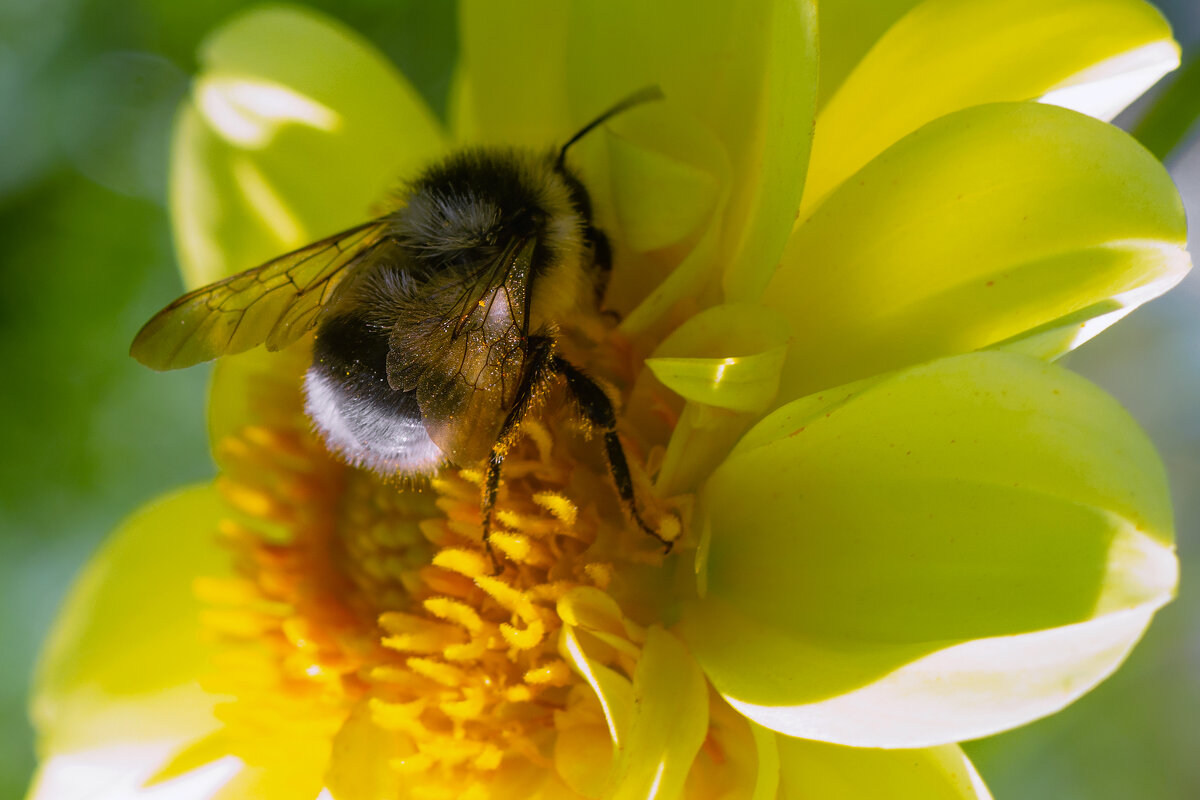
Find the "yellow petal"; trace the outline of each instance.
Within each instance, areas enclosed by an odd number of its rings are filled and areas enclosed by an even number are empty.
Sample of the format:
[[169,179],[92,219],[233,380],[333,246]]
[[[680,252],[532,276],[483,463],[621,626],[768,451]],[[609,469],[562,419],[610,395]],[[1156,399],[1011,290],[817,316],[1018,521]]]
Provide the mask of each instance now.
[[995,4],[958,0],[928,0],[920,4],[889,29],[848,76],[821,111],[817,121],[812,160],[800,216],[805,217],[833,189],[894,142],[938,117],[973,105],[1040,98],[1078,110],[1101,113],[1107,119],[1178,64],[1178,48],[1161,13],[1141,0],[1012,0]]
[[1084,693],[1114,670],[1140,636],[1155,610],[1171,599],[1178,576],[1164,471],[1150,443],[1117,403],[1077,376],[1033,358],[984,352],[930,363],[842,392],[829,392],[785,406],[751,430],[711,479],[702,496],[709,532],[704,599],[688,608],[681,627],[710,679],[734,706],[761,724],[791,735],[859,746],[914,747],[974,738],[1053,712]]
[[875,800],[882,797],[891,800],[991,800],[991,796],[971,763],[956,744],[930,748],[885,750],[847,747],[777,735],[781,770],[779,800],[803,800],[807,798],[837,798],[841,800]]
[[560,652],[582,678],[592,687],[601,705],[613,744],[618,747],[622,746],[629,734],[630,722],[634,709],[634,692],[630,681],[618,672],[588,655],[581,633],[575,626],[567,624],[563,626],[560,638]]
[[646,365],[663,384],[688,400],[734,411],[761,411],[774,399],[790,333],[786,318],[770,309],[750,304],[731,304],[712,308],[692,317],[666,339]]
[[248,426],[275,427],[292,421],[300,430],[307,425],[303,413],[301,396],[298,391],[304,371],[309,366],[311,359],[308,347],[302,342],[282,351],[272,353],[260,348],[220,359],[214,367],[209,389],[208,420],[209,439],[218,462],[222,461],[220,446],[227,438],[242,431]]
[[786,319],[771,310],[750,303],[716,306],[691,317],[665,340],[645,364],[662,383],[689,401],[674,428],[656,482],[656,489],[668,496],[693,490],[710,473],[763,409],[767,408],[776,395],[790,332]]
[[231,568],[216,541],[217,524],[223,509],[214,489],[200,486],[166,497],[134,515],[115,532],[77,580],[60,613],[43,652],[35,678],[31,711],[39,736],[39,749],[45,756],[113,743],[114,731],[125,742],[185,742],[202,737],[217,725],[211,713],[215,699],[201,690],[196,681],[209,668],[210,646],[202,640],[199,620],[200,604],[191,589],[195,578],[227,575]]
[[370,704],[364,701],[356,706],[334,739],[329,769],[325,777],[325,784],[335,800],[368,800],[401,796],[402,773],[392,767],[391,761],[411,754],[416,751],[401,733],[382,729],[371,717]]
[[710,690],[709,697],[709,731],[693,765],[683,796],[691,800],[776,800],[779,788],[780,764],[777,736],[774,732],[757,725],[740,714]]
[[[319,776],[323,762],[313,763],[307,760],[305,753],[295,753],[289,763],[272,765],[265,767],[243,767],[211,800],[305,800],[317,797],[321,789]],[[328,800],[328,796],[321,792],[319,800]],[[167,795],[163,800],[175,800]]]
[[572,790],[587,798],[599,798],[603,796],[608,780],[611,764],[612,741],[605,725],[580,725],[558,729],[554,744],[555,769]]
[[685,781],[708,728],[708,690],[703,674],[680,641],[673,635],[657,627],[651,627],[635,672],[633,683],[634,703],[628,738],[618,746],[612,778],[611,800],[674,800],[682,796]]
[[[722,183],[727,177],[728,167],[722,161],[722,154],[710,140],[702,140],[689,148],[685,145],[686,137],[698,135],[695,128],[680,124],[678,118],[652,108],[620,126],[622,133],[606,136],[612,200],[617,218],[616,232],[627,246],[637,251],[649,251],[663,248],[688,238],[704,223],[717,205]],[[652,128],[660,147],[648,147],[650,135],[639,129]],[[687,149],[699,150],[691,164],[686,157]]]
[[[566,78],[568,5],[556,0],[521,0],[496,4],[488,0],[460,0],[458,7],[460,38],[460,68],[456,88],[455,136],[458,141],[513,146],[545,147],[562,144],[585,119],[570,116]],[[603,104],[617,100],[611,96],[594,108],[584,110],[582,114],[594,116],[604,110]]]
[[796,333],[781,386],[781,397],[795,397],[938,356],[985,347],[1092,308],[1104,323],[1115,319],[1105,301],[1117,301],[1126,312],[1178,282],[1189,268],[1183,207],[1166,171],[1147,151],[1121,131],[1077,113],[1033,102],[980,106],[943,117],[893,146],[841,187],[795,233],[763,302],[787,315]]
[[819,5],[820,72],[819,81],[818,110],[822,109],[841,84],[884,33],[913,7],[920,4],[921,0],[827,0]]
[[363,39],[334,21],[307,10],[272,8],[249,11],[223,26],[204,43],[200,55],[202,69],[175,128],[170,179],[170,206],[181,265],[189,286],[205,284],[370,218],[391,189],[444,150],[444,142],[439,126],[415,90]]
[[[724,290],[733,299],[752,299],[761,289],[777,261],[797,208],[807,163],[817,81],[815,4],[808,1],[732,5],[724,2],[621,2],[572,4],[568,15],[566,65],[573,116],[582,121],[643,86],[658,85],[681,119],[692,120],[720,142],[731,167],[728,204],[722,211],[722,240],[718,251]],[[585,182],[592,186],[604,170],[581,160]]]

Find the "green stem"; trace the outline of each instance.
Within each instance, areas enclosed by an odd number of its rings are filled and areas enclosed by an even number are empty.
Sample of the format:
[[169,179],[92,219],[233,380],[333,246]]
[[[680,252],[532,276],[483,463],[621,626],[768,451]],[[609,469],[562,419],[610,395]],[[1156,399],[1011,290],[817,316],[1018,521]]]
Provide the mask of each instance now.
[[1132,134],[1158,158],[1165,161],[1184,140],[1200,114],[1200,49],[1194,49],[1187,57],[1183,66],[1145,115],[1133,129]]

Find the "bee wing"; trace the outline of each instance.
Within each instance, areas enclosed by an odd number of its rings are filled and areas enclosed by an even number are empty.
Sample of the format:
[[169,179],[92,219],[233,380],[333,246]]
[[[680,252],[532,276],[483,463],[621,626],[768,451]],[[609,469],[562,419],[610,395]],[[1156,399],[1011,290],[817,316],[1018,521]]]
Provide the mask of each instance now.
[[388,381],[394,389],[415,392],[427,433],[447,457],[458,463],[471,463],[486,457],[497,442],[506,416],[515,404],[527,366],[528,328],[528,280],[536,239],[516,240],[494,260],[481,264],[467,276],[435,286],[423,297],[424,313],[414,324],[399,324],[392,333],[387,360]]
[[316,242],[254,268],[183,295],[154,316],[135,336],[129,353],[141,363],[158,370],[183,368],[224,355],[242,352],[265,342],[269,350],[279,350],[295,341],[316,323],[323,308],[328,305],[340,283],[382,238],[386,220],[382,218],[355,227]]

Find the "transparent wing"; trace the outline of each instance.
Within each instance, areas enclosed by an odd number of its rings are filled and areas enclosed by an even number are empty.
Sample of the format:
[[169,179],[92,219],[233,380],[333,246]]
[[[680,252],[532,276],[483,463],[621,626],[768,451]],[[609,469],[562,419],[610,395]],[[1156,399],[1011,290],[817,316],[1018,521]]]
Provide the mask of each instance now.
[[339,233],[241,273],[183,295],[158,313],[139,331],[131,346],[131,355],[145,365],[160,370],[183,368],[224,355],[242,352],[265,342],[270,351],[284,348],[312,328],[344,278],[382,238],[386,220],[381,218]]
[[515,402],[528,364],[528,280],[535,239],[516,240],[495,259],[462,277],[433,287],[423,296],[426,312],[415,324],[398,326],[392,334],[387,361],[388,382],[399,391],[415,391],[426,429],[432,439],[453,462],[470,463],[485,458],[497,441],[505,418]]

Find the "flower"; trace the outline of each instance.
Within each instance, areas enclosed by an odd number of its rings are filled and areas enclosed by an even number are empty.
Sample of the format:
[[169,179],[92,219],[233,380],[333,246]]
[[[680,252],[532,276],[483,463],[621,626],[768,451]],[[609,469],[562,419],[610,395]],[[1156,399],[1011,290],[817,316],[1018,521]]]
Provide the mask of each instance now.
[[221,361],[214,376],[210,426],[220,473],[215,486],[187,489],[140,512],[119,531],[77,584],[48,645],[33,706],[45,757],[33,797],[91,796],[101,780],[115,797],[468,797],[987,797],[986,790],[955,742],[1020,725],[1068,704],[1113,671],[1175,588],[1177,571],[1164,473],[1151,445],[1117,403],[1052,360],[1179,280],[1188,268],[1181,202],[1160,164],[1122,132],[1068,107],[1105,116],[1171,67],[1178,53],[1160,16],[1137,0],[902,4],[893,17],[846,2],[822,7],[820,78],[815,4],[527,4],[462,3],[462,66],[446,132],[407,84],[356,35],[304,10],[253,10],[229,22],[205,44],[202,71],[176,125],[171,202],[182,266],[196,286],[362,220],[392,183],[459,143],[552,144],[630,90],[658,83],[668,99],[615,120],[571,153],[618,255],[608,298],[620,325],[580,324],[580,357],[623,394],[622,428],[650,520],[680,542],[670,557],[626,521],[587,434],[553,401],[528,423],[508,459],[493,540],[506,568],[493,576],[480,544],[478,467],[446,469],[421,493],[338,464],[309,432],[298,397],[304,345],[276,354],[253,352]]

